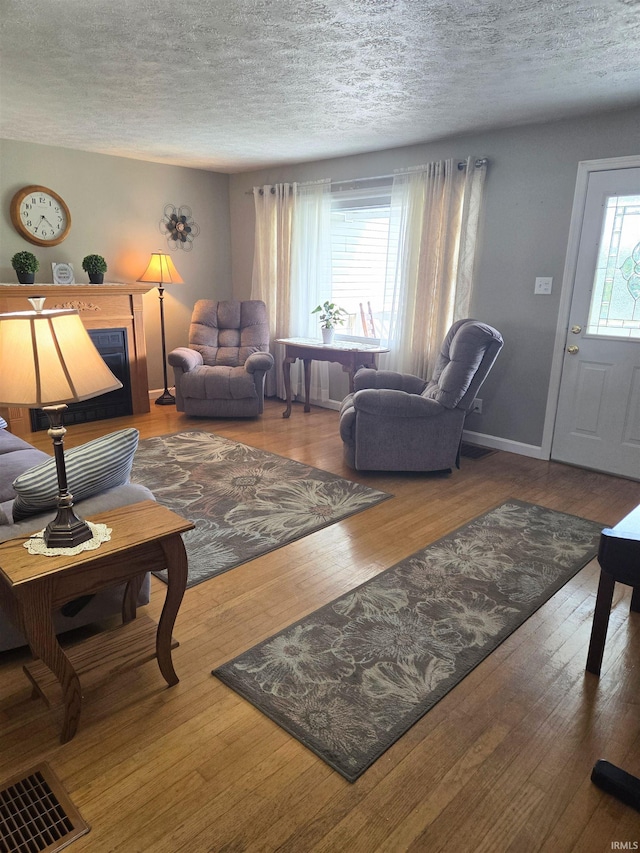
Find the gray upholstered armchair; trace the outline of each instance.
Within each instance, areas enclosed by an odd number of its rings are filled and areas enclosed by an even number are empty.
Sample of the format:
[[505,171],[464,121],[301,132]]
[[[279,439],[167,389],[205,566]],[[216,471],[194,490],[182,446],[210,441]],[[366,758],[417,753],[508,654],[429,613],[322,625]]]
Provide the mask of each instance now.
[[269,331],[265,304],[261,301],[226,301],[198,300],[193,311],[189,334],[189,346],[174,349],[167,358],[174,371],[177,409],[189,415],[211,417],[251,417],[262,413],[264,402],[264,376],[274,363],[273,357],[269,352]]
[[451,469],[455,463],[459,468],[459,451],[465,417],[503,344],[502,336],[493,328],[483,323],[467,319],[454,323],[444,341],[431,379],[427,382],[413,375],[367,369],[358,370],[354,378],[355,392],[347,396],[341,405],[340,426],[345,463],[358,470],[430,471]]

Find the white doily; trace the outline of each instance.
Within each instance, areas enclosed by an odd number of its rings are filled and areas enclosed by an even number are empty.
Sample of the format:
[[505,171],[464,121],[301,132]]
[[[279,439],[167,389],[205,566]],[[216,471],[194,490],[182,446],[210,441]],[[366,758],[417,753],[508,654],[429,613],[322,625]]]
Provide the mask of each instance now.
[[38,554],[48,556],[64,556],[77,554],[89,550],[94,550],[100,547],[101,544],[110,540],[112,529],[103,524],[95,524],[88,521],[87,523],[94,534],[92,538],[76,546],[69,548],[48,548],[45,544],[43,537],[44,529],[33,535],[22,544],[28,550],[30,554]]

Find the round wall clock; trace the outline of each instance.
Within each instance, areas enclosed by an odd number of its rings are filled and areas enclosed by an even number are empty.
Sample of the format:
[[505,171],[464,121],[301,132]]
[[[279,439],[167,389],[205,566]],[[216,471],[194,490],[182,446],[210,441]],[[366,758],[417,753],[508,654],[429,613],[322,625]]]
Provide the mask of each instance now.
[[71,225],[71,215],[68,207],[62,198],[55,192],[43,186],[31,185],[21,189],[13,196],[10,209],[11,220],[18,233],[25,239],[34,244],[41,246],[55,246],[64,240],[68,235]]

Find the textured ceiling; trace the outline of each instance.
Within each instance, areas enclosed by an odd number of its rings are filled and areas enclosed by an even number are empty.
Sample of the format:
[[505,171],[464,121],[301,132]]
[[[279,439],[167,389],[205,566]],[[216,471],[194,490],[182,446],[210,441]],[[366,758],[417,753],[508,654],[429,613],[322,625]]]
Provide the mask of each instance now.
[[465,132],[557,118],[640,103],[640,0],[356,0],[53,0],[1,0],[0,137],[227,172],[370,151],[427,141]]

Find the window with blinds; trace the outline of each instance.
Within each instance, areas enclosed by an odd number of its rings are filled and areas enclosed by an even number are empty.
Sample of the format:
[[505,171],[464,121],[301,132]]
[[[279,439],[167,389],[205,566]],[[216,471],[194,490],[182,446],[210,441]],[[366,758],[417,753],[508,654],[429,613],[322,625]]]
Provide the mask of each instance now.
[[356,337],[379,338],[384,324],[384,294],[387,271],[398,240],[391,235],[390,220],[391,187],[387,186],[381,188],[339,192],[332,198],[331,229],[332,281],[332,301],[347,311],[349,316],[347,323],[338,329],[338,333]]

